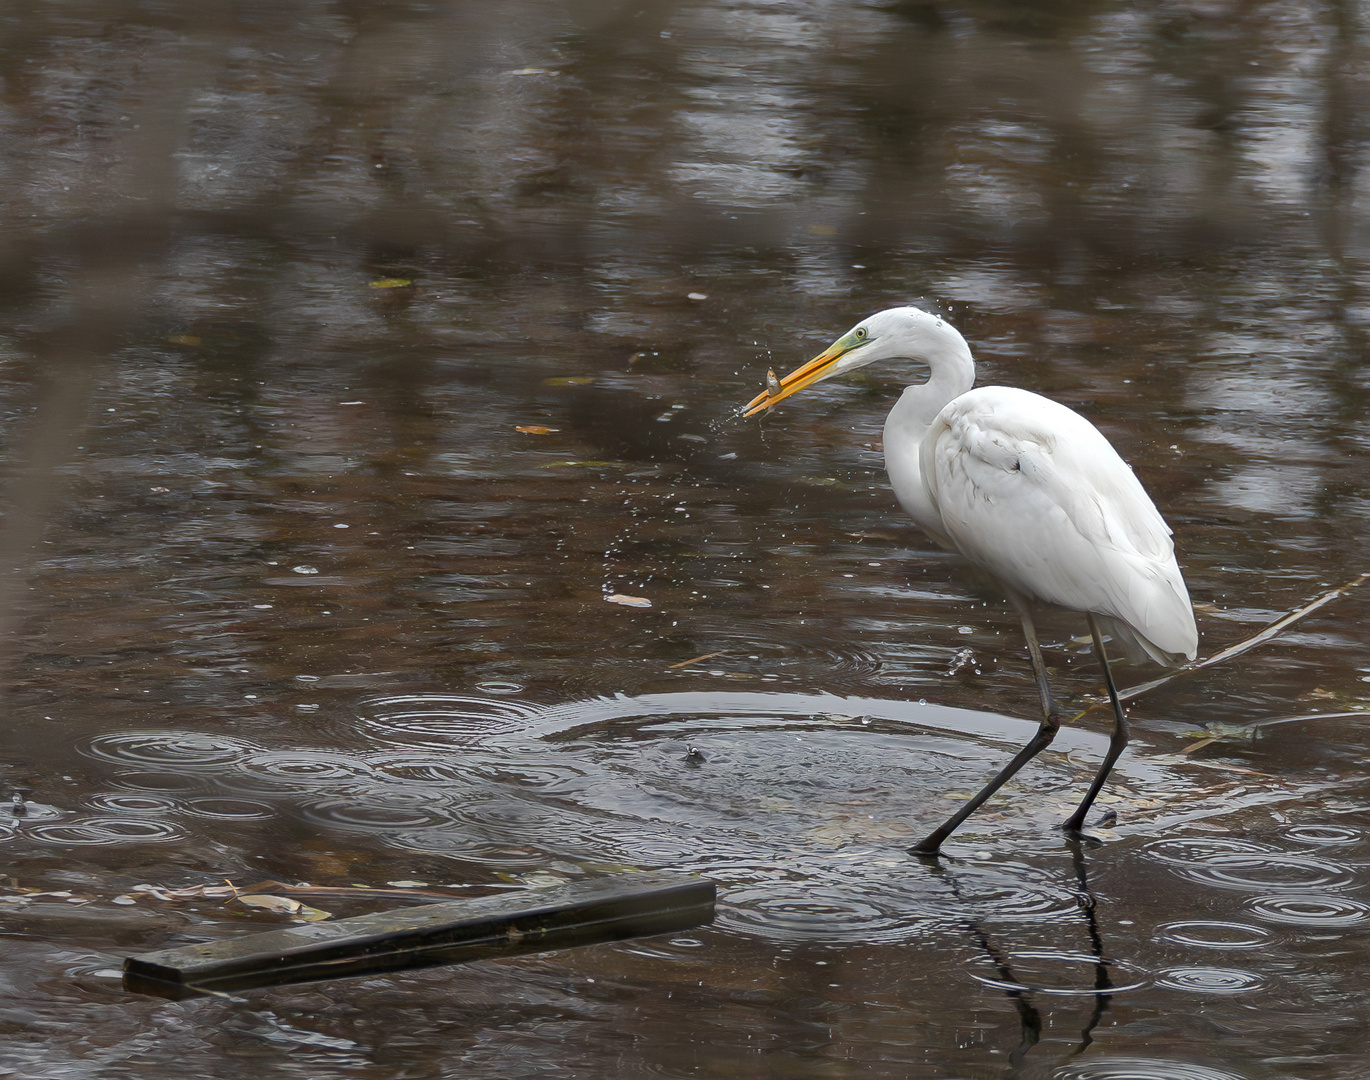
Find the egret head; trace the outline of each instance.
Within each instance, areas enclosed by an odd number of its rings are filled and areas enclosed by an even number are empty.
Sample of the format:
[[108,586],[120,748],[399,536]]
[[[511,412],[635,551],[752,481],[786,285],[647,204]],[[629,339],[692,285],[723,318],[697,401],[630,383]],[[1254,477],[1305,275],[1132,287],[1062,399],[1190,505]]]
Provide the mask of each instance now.
[[770,408],[808,386],[881,360],[900,358],[918,359],[932,363],[950,350],[965,362],[970,361],[970,351],[960,333],[938,316],[911,305],[883,310],[862,320],[819,355],[768,387],[740,410],[745,417]]

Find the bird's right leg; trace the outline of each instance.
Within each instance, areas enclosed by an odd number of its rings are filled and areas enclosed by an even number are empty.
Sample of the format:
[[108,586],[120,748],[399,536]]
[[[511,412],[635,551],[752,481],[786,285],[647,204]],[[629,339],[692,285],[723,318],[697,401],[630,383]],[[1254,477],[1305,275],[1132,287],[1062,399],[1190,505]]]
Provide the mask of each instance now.
[[1011,596],[1019,612],[1042,703],[1044,718],[1038,731],[1026,746],[977,794],[941,826],[910,850],[911,855],[932,856],[939,852],[941,844],[972,814],[1027,763],[1053,741],[1060,727],[1061,719],[1052,697],[1034,626],[1026,601],[1016,596]]

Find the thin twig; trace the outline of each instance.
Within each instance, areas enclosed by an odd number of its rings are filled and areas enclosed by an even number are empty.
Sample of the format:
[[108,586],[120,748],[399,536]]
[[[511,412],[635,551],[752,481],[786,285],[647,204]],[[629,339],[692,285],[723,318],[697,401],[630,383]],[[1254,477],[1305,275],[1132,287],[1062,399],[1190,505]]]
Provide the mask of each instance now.
[[[1286,629],[1370,578],[1369,571],[1344,584],[1323,594],[1306,604],[1281,616],[1257,633],[1202,660],[1187,664],[1159,678],[1121,690],[1118,695],[1121,700],[1130,700],[1190,673],[1219,664],[1242,654],[1274,637]],[[1102,707],[1107,701],[1102,697],[1077,714],[1076,719]]]
[[701,655],[684,661],[669,665],[667,670],[674,670],[686,667],[696,663],[723,655],[725,651],[721,650]]
[[1238,729],[1205,736],[1181,749],[1180,754],[1190,754],[1215,742],[1222,741],[1230,737],[1253,736],[1259,729],[1282,724],[1312,720],[1322,720],[1358,717],[1363,718],[1370,718],[1370,710],[1364,709],[1327,713],[1315,713],[1259,720]]

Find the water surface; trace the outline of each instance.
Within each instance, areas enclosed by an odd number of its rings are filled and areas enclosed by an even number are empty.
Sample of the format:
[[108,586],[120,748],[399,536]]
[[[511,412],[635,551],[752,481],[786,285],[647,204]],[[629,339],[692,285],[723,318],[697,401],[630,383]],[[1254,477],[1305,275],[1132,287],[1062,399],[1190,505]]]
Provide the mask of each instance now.
[[[0,48],[0,371],[7,719],[0,781],[28,792],[29,812],[0,825],[5,880],[0,893],[0,1067],[23,1077],[622,1076],[1349,1078],[1363,1070],[1370,835],[1365,806],[1368,592],[1351,591],[1270,644],[1140,697],[1131,708],[1137,739],[1099,805],[1118,816],[1081,849],[1058,833],[1106,743],[1102,713],[1089,715],[957,835],[936,866],[903,854],[1029,737],[1038,702],[1014,615],[995,586],[928,542],[894,507],[880,464],[880,424],[911,370],[878,369],[813,389],[761,421],[737,421],[734,407],[874,309],[920,299],[951,317],[975,348],[981,379],[1041,391],[1089,415],[1129,460],[1174,528],[1207,656],[1365,569],[1367,420],[1366,26],[1355,6],[760,2],[238,6],[227,12],[90,0],[14,13]],[[545,884],[631,868],[691,869],[720,883],[719,921],[689,935],[176,1004],[124,994],[116,970],[130,951],[279,926],[282,915],[145,890],[274,880],[433,889]],[[1042,624],[1059,693],[1083,709],[1101,689],[1081,622],[1063,615]]]

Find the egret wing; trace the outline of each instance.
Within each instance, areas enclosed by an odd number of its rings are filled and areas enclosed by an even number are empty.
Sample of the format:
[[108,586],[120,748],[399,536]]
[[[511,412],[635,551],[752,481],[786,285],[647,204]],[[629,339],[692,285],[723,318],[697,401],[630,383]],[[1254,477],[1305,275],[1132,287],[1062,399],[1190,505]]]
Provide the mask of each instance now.
[[1074,610],[1095,612],[1130,628],[1146,651],[1159,660],[1194,656],[1198,640],[1187,592],[1175,560],[1170,531],[1130,469],[1093,425],[1065,406],[1026,391],[989,386],[963,394],[940,412],[922,441],[920,466],[946,532],[963,554],[1020,593]]

